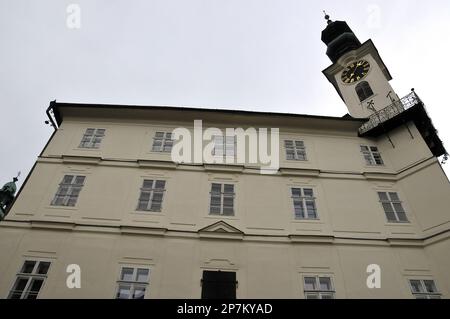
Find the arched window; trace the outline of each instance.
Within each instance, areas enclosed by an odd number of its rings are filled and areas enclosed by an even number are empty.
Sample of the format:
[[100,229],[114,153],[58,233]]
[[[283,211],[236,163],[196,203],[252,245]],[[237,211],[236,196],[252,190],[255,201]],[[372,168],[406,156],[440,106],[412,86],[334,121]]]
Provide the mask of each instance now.
[[368,82],[367,81],[363,81],[356,86],[356,92],[361,102],[365,100],[374,94]]

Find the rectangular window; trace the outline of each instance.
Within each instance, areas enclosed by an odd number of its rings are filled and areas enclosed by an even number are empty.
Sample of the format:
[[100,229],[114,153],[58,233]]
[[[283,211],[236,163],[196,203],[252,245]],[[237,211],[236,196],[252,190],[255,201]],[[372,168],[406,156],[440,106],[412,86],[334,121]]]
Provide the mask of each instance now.
[[284,140],[284,144],[286,152],[286,156],[287,160],[304,161],[308,160],[307,159],[305,146],[303,141],[288,140]]
[[100,145],[102,140],[105,135],[105,129],[100,129],[88,128],[84,134],[79,147],[82,148],[90,148],[95,149],[99,148]]
[[439,293],[433,280],[429,280],[425,279],[426,280],[413,279],[415,280],[409,280],[411,291],[413,295],[416,299],[441,299],[441,294]]
[[292,188],[291,191],[293,201],[295,216],[296,219],[318,219],[317,211],[313,189],[309,188]]
[[23,265],[21,269],[17,275],[16,280],[8,296],[8,299],[37,299],[39,292],[42,287],[47,276],[48,271],[51,263],[47,261],[26,260]]
[[304,291],[305,299],[334,299],[334,295],[335,293],[332,282],[331,277],[325,276],[304,276]]
[[215,215],[234,216],[234,199],[235,195],[234,190],[234,185],[230,184],[223,184],[213,183],[211,187],[210,198],[210,215]]
[[385,212],[387,218],[389,222],[406,223],[408,222],[406,215],[401,202],[397,193],[393,192],[378,192],[379,199],[382,205]]
[[118,281],[118,287],[116,295],[116,299],[144,299],[148,284],[150,271],[148,268],[144,268],[130,267],[122,267],[120,275],[120,279]]
[[172,133],[168,132],[156,132],[155,137],[154,135],[153,142],[152,151],[157,152],[171,152],[173,144]]
[[213,143],[214,141],[214,146],[212,155],[218,157],[235,157],[236,151],[236,136],[224,136],[216,135],[212,137]]
[[84,184],[85,176],[65,175],[62,181],[59,185],[57,192],[51,204],[53,206],[66,206],[73,207],[76,203],[80,192]]
[[384,163],[381,157],[381,155],[377,147],[373,146],[367,146],[361,145],[360,147],[367,165],[378,166],[384,165]]
[[235,272],[219,271],[207,271],[203,271],[203,275],[201,283],[202,284],[202,288],[201,299],[236,299],[236,286],[237,288],[236,274]]
[[145,211],[160,212],[162,207],[163,196],[165,191],[165,186],[166,182],[163,180],[144,180],[141,190],[137,210],[141,211]]

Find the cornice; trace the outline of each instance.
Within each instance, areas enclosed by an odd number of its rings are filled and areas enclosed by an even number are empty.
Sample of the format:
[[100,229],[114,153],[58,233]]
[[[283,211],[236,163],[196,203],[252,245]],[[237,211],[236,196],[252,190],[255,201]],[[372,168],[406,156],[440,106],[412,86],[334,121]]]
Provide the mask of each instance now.
[[268,235],[245,233],[224,222],[220,222],[195,231],[190,231],[174,230],[166,228],[157,228],[143,227],[132,225],[104,225],[96,224],[96,225],[80,222],[70,222],[38,220],[33,220],[29,221],[8,219],[0,222],[0,229],[20,229],[54,231],[119,235],[127,235],[189,239],[236,240],[244,242],[274,243],[281,244],[302,244],[341,245],[370,246],[397,247],[424,248],[433,244],[450,239],[450,229],[434,233],[421,237],[412,238],[380,237],[376,238],[368,237],[353,237],[349,236],[345,237],[336,236],[332,234],[316,235],[302,235],[298,234],[282,235]]
[[[157,160],[146,160],[140,159],[136,160],[128,159],[116,159],[95,157],[83,156],[64,155],[59,157],[52,156],[46,157],[42,156],[38,158],[37,163],[70,164],[91,165],[117,167],[129,167],[151,169],[159,169],[208,172],[230,173],[251,174],[260,173],[259,167],[242,165],[212,164],[179,164],[171,161]],[[435,157],[428,157],[396,171],[391,170],[381,171],[337,171],[323,170],[314,167],[308,168],[280,167],[277,173],[270,176],[296,176],[339,179],[347,179],[377,181],[399,181],[438,162]]]

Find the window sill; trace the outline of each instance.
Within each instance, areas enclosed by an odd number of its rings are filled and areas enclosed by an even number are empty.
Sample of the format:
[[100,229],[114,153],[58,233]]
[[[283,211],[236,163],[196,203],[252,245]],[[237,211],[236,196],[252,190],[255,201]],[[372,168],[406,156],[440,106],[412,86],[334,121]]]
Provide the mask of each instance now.
[[384,164],[376,164],[372,165],[366,164],[364,166],[367,168],[386,168],[386,165]]
[[407,221],[409,222],[389,222],[385,223],[385,226],[397,226],[406,227],[410,227],[412,226],[411,222]]
[[74,211],[78,210],[78,207],[74,206],[62,206],[50,205],[45,207],[46,209],[59,210],[65,210]]
[[324,222],[319,219],[294,219],[290,221],[293,223],[304,224],[324,224]]
[[134,211],[129,214],[143,216],[164,216],[162,212],[146,211]]
[[76,147],[78,148],[74,148],[73,150],[78,151],[100,151],[100,148],[88,148]]

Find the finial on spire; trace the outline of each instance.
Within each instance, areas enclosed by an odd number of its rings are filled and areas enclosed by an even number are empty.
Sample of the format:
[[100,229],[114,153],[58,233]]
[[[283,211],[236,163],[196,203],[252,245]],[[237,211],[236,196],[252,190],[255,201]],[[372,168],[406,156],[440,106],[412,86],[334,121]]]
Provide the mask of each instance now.
[[14,181],[18,181],[18,179],[20,176],[21,175],[21,171],[19,171],[16,177],[13,178]]
[[325,14],[325,19],[327,20],[327,24],[331,24],[332,22],[332,20],[330,20],[330,16],[324,11],[326,10],[323,10],[324,16]]

